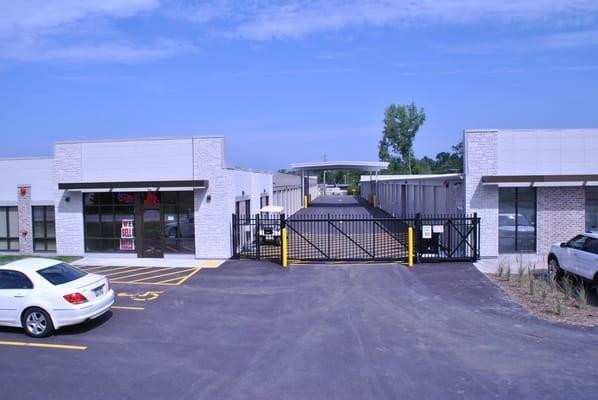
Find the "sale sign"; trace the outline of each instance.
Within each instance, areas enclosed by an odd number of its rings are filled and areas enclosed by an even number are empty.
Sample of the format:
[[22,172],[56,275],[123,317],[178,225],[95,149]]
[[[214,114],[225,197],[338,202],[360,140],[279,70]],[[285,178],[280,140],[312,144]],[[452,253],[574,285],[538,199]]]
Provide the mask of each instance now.
[[121,224],[121,228],[120,251],[131,251],[135,250],[134,230],[133,219],[123,219]]

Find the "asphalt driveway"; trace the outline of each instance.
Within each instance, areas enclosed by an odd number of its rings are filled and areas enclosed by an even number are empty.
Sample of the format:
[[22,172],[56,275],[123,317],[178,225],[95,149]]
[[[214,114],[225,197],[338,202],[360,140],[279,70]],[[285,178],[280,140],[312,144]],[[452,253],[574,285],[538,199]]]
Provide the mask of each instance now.
[[[470,264],[417,265],[412,271],[401,265],[343,265],[282,267],[266,262],[230,261],[215,269],[203,269],[178,287],[115,286],[120,293],[160,290],[159,296],[144,303],[144,311],[115,310],[103,320],[80,328],[71,328],[41,342],[86,345],[86,351],[0,346],[0,383],[4,397],[23,399],[39,398],[138,399],[396,399],[489,398],[512,399],[595,398],[597,389],[598,329],[558,325],[538,320],[517,306]],[[0,341],[29,340],[18,330],[0,329]],[[135,298],[120,296],[118,304],[125,307]]]

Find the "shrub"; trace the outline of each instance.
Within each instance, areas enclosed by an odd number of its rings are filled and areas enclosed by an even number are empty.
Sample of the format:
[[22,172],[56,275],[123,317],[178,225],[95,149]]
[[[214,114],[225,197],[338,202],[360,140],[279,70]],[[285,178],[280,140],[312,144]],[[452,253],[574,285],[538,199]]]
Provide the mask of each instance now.
[[533,296],[535,291],[535,281],[533,277],[534,276],[530,276],[529,281],[529,294]]
[[563,313],[563,307],[562,302],[560,297],[556,297],[555,302],[555,308],[554,310],[557,315],[562,315]]
[[572,297],[573,291],[573,284],[571,280],[571,279],[567,276],[562,279],[561,283],[561,287],[565,296],[565,299]]
[[517,279],[519,287],[521,287],[523,283],[525,275],[524,276],[525,270],[523,264],[519,264],[518,269],[518,275]]
[[576,297],[578,306],[580,309],[584,309],[587,305],[588,299],[588,294],[584,285],[583,282],[580,282],[576,290]]
[[498,265],[497,269],[497,273],[498,277],[502,277],[504,273],[505,267],[504,262],[501,260]]
[[546,300],[548,296],[549,290],[549,285],[546,283],[545,282],[542,286],[540,293],[542,304],[545,304]]
[[511,273],[511,268],[510,264],[507,264],[507,266],[505,276],[507,281],[510,281],[511,275],[512,271]]

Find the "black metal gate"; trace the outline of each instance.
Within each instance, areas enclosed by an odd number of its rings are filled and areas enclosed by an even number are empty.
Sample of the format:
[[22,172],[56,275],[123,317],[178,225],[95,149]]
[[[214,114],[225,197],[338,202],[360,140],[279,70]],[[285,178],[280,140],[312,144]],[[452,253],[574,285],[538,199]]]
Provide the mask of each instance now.
[[391,261],[406,260],[408,255],[408,225],[402,220],[390,217],[386,218],[373,217],[368,215],[318,215],[312,216],[298,215],[285,220],[288,236],[288,260],[293,261],[307,261],[316,262],[339,261]]
[[469,215],[463,214],[453,215],[417,215],[411,219],[405,221],[414,228],[416,256],[418,262],[478,261],[479,257],[480,231],[479,227],[480,221],[476,214]]
[[464,261],[475,261],[479,259],[479,218],[475,215],[450,215],[416,216],[407,218],[375,217],[368,215],[306,215],[296,214],[290,217],[270,218],[232,215],[234,258],[245,258],[270,260],[278,262],[282,262],[282,231],[286,227],[288,242],[287,254],[289,262],[347,262],[382,261],[391,262],[408,260],[408,228],[412,226],[414,235],[414,255],[419,262]]
[[268,218],[258,215],[253,216],[247,215],[237,215],[233,214],[232,218],[233,238],[232,236],[233,254],[235,258],[248,258],[261,260],[261,259],[281,262],[282,258],[281,233],[285,218],[284,214],[279,217]]

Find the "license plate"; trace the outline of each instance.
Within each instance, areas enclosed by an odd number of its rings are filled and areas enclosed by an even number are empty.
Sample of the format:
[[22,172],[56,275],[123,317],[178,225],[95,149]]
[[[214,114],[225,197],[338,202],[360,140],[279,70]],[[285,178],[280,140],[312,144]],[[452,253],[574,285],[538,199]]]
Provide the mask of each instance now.
[[97,288],[93,289],[93,291],[96,297],[97,297],[101,296],[104,292],[104,285],[101,286]]

